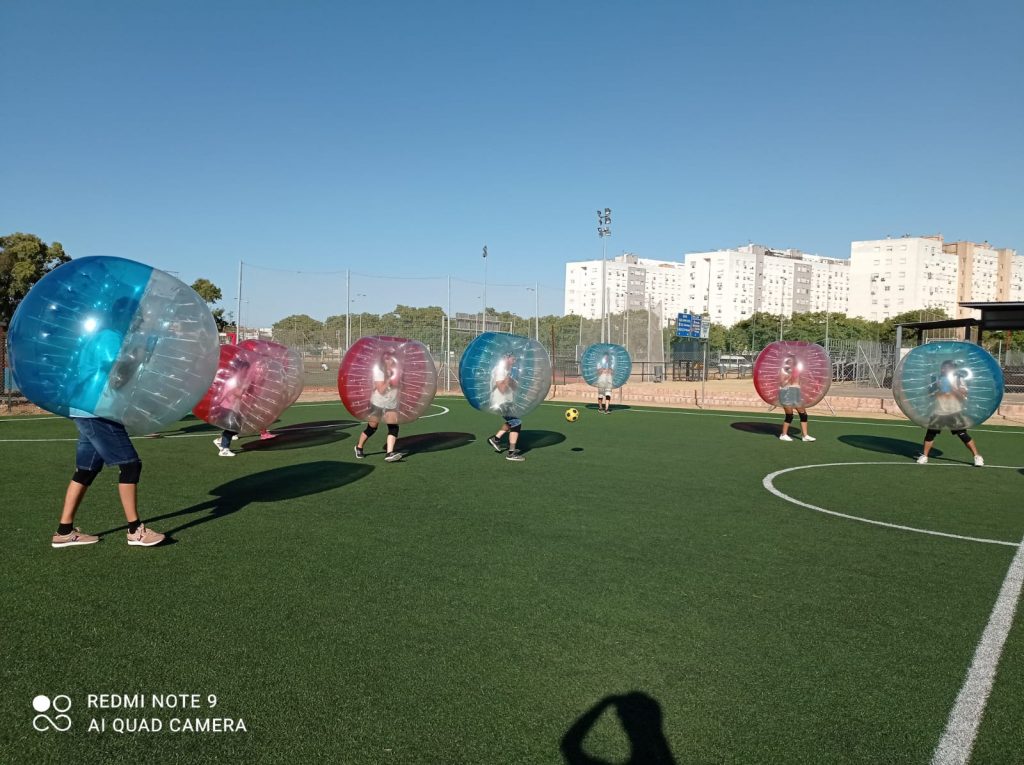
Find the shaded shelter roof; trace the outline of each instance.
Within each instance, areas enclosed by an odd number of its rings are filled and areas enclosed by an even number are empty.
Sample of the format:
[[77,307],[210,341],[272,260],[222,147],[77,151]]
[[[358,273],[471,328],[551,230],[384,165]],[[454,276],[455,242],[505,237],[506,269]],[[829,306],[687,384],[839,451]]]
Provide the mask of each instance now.
[[981,319],[971,318],[913,322],[908,322],[897,325],[902,328],[916,330],[919,338],[922,331],[937,329],[964,328],[966,339],[971,340],[971,330],[976,328],[976,337],[974,341],[980,343],[983,332],[997,330],[1024,330],[1024,302],[965,302],[959,303],[960,307],[981,311]]

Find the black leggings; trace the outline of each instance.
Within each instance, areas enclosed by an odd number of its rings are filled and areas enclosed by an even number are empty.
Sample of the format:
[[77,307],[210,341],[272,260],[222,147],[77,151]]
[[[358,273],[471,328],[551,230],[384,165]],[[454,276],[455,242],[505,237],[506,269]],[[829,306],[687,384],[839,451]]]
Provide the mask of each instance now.
[[[965,444],[966,444],[972,440],[966,429],[959,429],[955,430],[951,430],[951,433],[956,436]],[[940,431],[939,429],[927,429],[924,441],[927,443],[933,442]]]

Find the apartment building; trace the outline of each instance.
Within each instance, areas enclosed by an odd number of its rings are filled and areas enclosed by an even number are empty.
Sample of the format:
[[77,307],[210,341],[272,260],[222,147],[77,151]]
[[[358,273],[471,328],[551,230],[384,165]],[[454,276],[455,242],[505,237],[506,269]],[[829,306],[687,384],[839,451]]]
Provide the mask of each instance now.
[[847,310],[849,295],[848,261],[808,254],[795,249],[773,249],[759,244],[749,244],[738,248],[685,254],[684,263],[687,273],[686,310],[697,313],[708,313],[714,323],[730,326],[749,317],[756,311],[791,316],[795,313],[824,311],[843,312]]

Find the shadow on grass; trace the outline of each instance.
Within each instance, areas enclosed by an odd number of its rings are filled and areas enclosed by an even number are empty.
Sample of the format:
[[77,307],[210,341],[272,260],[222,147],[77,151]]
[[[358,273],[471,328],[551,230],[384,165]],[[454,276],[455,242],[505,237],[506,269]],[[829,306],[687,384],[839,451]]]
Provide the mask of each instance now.
[[[144,518],[145,523],[157,525],[164,521],[202,514],[171,528],[157,526],[156,530],[161,531],[169,537],[184,530],[231,515],[254,503],[273,503],[291,500],[333,490],[366,477],[374,469],[371,465],[326,461],[318,461],[268,470],[238,478],[216,487],[209,492],[214,498],[187,508],[158,516]],[[99,536],[127,530],[127,525],[101,532]]]
[[[609,408],[610,411],[624,411],[633,408],[629,405],[619,404],[611,404]],[[587,410],[596,412],[599,408],[597,404],[587,404],[582,407]]]
[[[840,442],[853,447],[879,453],[915,458],[922,453],[921,443],[888,437],[849,434],[838,437]],[[930,457],[939,457],[943,455],[942,450],[932,447]]]
[[286,450],[327,444],[339,441],[350,436],[345,430],[361,425],[358,421],[330,421],[308,422],[273,429],[274,439],[257,439],[246,442],[240,449],[245,452]]
[[761,422],[734,422],[729,424],[732,428],[743,432],[778,437],[781,432],[781,425],[777,423],[759,421]]
[[441,451],[463,447],[474,441],[475,437],[472,433],[454,432],[434,432],[400,437],[396,444],[396,450],[405,453],[411,454]]
[[588,710],[575,721],[561,740],[561,752],[567,765],[608,765],[620,761],[597,757],[584,750],[584,742],[589,732],[608,709],[614,708],[630,746],[630,754],[624,765],[675,765],[675,760],[663,731],[661,706],[654,698],[640,691],[633,691],[622,695],[607,696]]
[[552,446],[563,442],[567,439],[564,434],[557,432],[541,430],[523,430],[520,434],[517,445],[518,449],[524,453],[533,450]]

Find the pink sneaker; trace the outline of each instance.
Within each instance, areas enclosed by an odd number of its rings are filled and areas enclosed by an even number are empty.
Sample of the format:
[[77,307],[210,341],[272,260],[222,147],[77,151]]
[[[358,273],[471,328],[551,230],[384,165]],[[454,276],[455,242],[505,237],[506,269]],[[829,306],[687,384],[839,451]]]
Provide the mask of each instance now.
[[137,530],[133,533],[127,533],[127,544],[133,546],[154,546],[159,544],[164,541],[166,535],[146,528],[144,524],[140,524]]
[[266,440],[275,438],[276,434],[271,433],[268,431],[264,431],[260,433],[260,440]]
[[99,541],[99,537],[94,535],[84,534],[78,528],[74,528],[70,533],[62,535],[58,534],[53,534],[51,545],[54,548],[68,547],[72,546],[93,544]]

